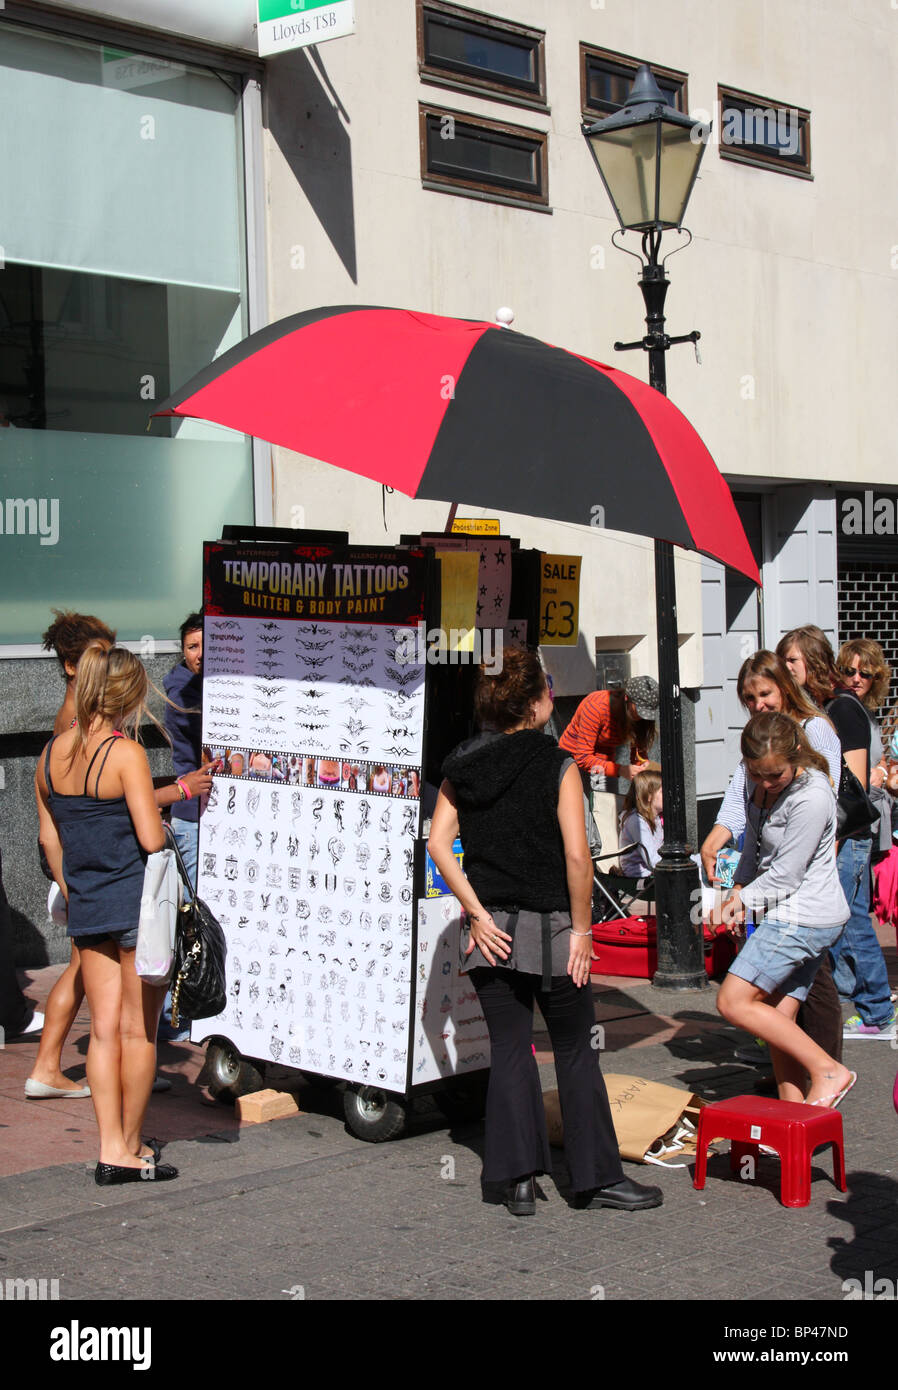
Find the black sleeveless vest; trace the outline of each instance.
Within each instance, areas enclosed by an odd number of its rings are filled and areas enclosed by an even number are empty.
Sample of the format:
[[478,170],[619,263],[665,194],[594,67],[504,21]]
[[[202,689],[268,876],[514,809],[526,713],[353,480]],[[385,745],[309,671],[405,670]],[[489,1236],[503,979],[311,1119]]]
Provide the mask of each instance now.
[[455,789],[465,872],[484,907],[510,910],[523,909],[544,912],[570,909],[563,841],[557,815],[560,770],[570,756],[541,731],[523,730],[510,734],[484,735],[456,749],[445,761],[442,772]]

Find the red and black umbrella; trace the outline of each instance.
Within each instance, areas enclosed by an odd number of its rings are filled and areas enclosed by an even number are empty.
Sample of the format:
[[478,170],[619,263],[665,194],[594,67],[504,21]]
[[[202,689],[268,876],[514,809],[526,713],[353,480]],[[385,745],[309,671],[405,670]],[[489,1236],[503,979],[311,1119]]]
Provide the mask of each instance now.
[[669,399],[637,379],[611,367],[489,323],[381,307],[330,306],[294,315],[255,333],[222,356],[161,405],[155,414],[201,418],[273,442],[393,487],[413,498],[453,501],[658,538],[708,554],[759,582],[758,570],[726,484],[696,431]]

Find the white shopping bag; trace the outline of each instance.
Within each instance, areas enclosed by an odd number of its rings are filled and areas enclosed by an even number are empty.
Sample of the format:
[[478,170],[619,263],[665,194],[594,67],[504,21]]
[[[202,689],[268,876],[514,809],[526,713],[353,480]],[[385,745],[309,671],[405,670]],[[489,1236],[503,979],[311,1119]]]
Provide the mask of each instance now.
[[174,851],[169,847],[149,855],[146,863],[135,959],[136,973],[149,984],[162,985],[169,982],[174,960],[174,948],[177,913],[180,902],[180,882]]
[[58,885],[54,882],[49,891],[47,905],[48,913],[52,921],[57,925],[66,926],[68,918],[66,900]]

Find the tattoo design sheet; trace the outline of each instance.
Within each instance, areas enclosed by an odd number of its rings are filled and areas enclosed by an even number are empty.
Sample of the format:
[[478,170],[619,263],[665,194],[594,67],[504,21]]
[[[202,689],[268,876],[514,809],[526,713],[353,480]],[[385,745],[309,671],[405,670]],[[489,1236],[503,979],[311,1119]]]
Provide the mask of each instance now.
[[[287,755],[328,752],[344,760],[393,765],[404,760],[420,766],[424,695],[424,668],[416,646],[417,628],[294,621],[281,619],[208,617],[204,642],[204,743]],[[238,771],[252,771],[244,760]]]
[[[414,848],[419,829],[425,670],[417,636],[414,587],[405,599],[411,624],[235,613],[229,603],[210,604],[208,583],[204,652],[204,750],[223,763],[201,819],[198,892],[221,922],[228,942],[228,1003],[220,1017],[194,1024],[194,1037],[222,1033],[244,1054],[359,1083],[406,1090],[414,977]],[[224,577],[249,573],[239,560],[228,558]],[[322,594],[333,593],[332,579],[321,564]],[[329,597],[314,604],[338,609],[347,605]],[[215,596],[224,589],[220,573],[211,581]]]

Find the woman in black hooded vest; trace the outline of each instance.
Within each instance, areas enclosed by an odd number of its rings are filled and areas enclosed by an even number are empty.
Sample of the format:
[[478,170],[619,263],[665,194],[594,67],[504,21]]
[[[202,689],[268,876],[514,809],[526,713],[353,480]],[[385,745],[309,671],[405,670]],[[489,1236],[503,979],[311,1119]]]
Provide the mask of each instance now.
[[[592,867],[586,838],[580,777],[572,758],[541,732],[552,711],[551,696],[537,654],[515,650],[505,653],[501,671],[480,669],[474,707],[482,732],[449,755],[428,841],[431,858],[466,912],[469,931],[462,970],[469,971],[490,1031],[491,1061],[482,1181],[485,1201],[504,1202],[515,1216],[535,1211],[534,1176],[552,1170],[539,1075],[531,1044],[534,999],[538,1001],[552,1040],[564,1126],[566,1154],[576,1206],[635,1209],[660,1205],[662,1192],[624,1179],[597,1049],[593,1047],[594,1008],[590,988]],[[458,834],[465,852],[463,873],[451,849]]]

